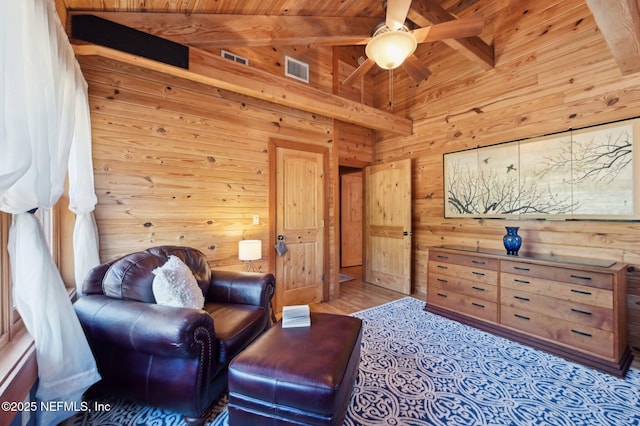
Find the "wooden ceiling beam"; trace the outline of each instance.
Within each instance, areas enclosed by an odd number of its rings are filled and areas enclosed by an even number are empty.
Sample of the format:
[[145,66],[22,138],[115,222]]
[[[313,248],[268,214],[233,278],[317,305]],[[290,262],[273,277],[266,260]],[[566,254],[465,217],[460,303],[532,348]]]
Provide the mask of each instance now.
[[131,67],[131,73],[141,69],[160,72],[175,77],[197,82],[263,100],[309,112],[375,130],[389,131],[401,135],[411,135],[413,130],[413,122],[409,119],[397,116],[351,100],[327,93],[291,79],[278,76],[233,62],[201,49],[190,48],[189,69],[184,69],[105,47],[91,44],[73,45],[76,56],[88,58],[95,57],[97,61],[115,62],[116,67]]
[[225,48],[245,46],[275,46],[284,45],[331,46],[365,44],[370,38],[376,25],[381,22],[379,18],[355,17],[272,16],[262,15],[196,14],[141,12],[88,12],[70,11],[68,15],[91,14],[113,22],[182,44],[203,48]]
[[[458,39],[446,39],[441,41],[456,50],[469,59],[481,66],[484,70],[488,70],[494,67],[494,47],[487,44],[482,40],[478,36]],[[426,27],[432,25],[450,21],[458,18],[443,8],[434,0],[413,0],[407,18],[420,27]]]
[[629,75],[640,71],[640,11],[637,0],[587,0],[586,2],[616,61],[623,75]]

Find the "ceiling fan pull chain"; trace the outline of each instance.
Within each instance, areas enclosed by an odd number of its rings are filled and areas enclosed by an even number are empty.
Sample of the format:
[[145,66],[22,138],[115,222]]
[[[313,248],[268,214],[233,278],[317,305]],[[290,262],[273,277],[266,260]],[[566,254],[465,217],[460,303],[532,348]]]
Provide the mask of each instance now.
[[388,88],[389,96],[389,100],[388,102],[390,111],[393,111],[393,69],[389,70],[389,90]]

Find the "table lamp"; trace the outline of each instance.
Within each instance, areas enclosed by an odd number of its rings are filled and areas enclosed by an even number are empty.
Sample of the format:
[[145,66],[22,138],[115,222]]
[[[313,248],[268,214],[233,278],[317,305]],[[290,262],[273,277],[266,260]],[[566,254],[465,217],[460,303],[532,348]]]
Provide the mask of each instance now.
[[244,261],[248,261],[246,265],[244,270],[251,272],[258,272],[252,261],[261,259],[262,255],[262,244],[261,240],[240,240],[239,243],[239,260]]

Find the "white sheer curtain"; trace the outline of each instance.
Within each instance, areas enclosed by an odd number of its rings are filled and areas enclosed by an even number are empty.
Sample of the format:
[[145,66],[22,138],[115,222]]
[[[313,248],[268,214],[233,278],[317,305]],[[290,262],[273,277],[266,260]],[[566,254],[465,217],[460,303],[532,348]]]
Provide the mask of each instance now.
[[[84,391],[100,379],[95,362],[57,268],[50,255],[39,221],[28,211],[34,208],[48,208],[54,205],[64,191],[65,177],[69,175],[70,209],[76,213],[76,227],[74,231],[74,245],[77,286],[88,269],[98,263],[98,241],[93,212],[96,202],[93,181],[90,126],[86,83],[55,10],[53,0],[1,0],[0,5],[0,167],[0,210],[14,214],[9,239],[14,302],[35,342],[39,374],[39,381],[36,396],[43,401],[79,401]],[[55,425],[74,413],[61,411],[37,412],[37,425]]]

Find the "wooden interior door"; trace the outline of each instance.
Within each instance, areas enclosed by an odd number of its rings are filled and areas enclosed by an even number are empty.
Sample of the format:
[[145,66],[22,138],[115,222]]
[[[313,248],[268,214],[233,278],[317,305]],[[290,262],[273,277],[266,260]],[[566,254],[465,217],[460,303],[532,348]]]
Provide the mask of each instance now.
[[365,212],[364,229],[365,251],[364,279],[367,282],[406,294],[411,294],[411,247],[412,243],[411,220],[411,160],[407,159],[394,162],[365,167]]
[[362,220],[363,200],[363,173],[361,171],[341,175],[341,267],[357,266],[362,265],[362,252],[363,236],[362,232],[363,226]]
[[325,239],[324,227],[325,197],[324,172],[324,157],[322,153],[276,147],[276,234],[284,238],[284,242],[288,250],[283,256],[276,256],[276,312],[281,311],[283,305],[291,305],[308,304],[323,301],[323,291]]

